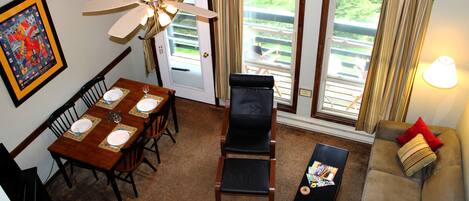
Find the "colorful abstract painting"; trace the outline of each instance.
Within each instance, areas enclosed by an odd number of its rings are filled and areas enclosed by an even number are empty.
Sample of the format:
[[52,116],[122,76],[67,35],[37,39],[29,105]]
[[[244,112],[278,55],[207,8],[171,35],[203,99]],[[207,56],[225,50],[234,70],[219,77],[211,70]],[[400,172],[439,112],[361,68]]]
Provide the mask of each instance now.
[[[2,14],[0,14],[0,44],[2,48],[2,55],[0,57],[3,69],[2,77],[10,92],[10,96],[16,96],[11,98],[13,98],[16,106],[23,102],[22,98],[27,98],[54,76],[66,67],[62,52],[46,6],[45,1],[41,0],[29,0],[24,1],[15,1],[2,8]],[[15,11],[12,16],[10,11]]]

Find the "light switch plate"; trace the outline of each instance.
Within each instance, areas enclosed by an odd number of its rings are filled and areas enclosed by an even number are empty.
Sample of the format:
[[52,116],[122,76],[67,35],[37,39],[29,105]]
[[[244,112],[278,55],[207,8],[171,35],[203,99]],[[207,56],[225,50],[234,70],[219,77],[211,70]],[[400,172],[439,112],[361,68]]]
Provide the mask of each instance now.
[[299,90],[299,95],[305,97],[312,97],[312,90],[301,88]]

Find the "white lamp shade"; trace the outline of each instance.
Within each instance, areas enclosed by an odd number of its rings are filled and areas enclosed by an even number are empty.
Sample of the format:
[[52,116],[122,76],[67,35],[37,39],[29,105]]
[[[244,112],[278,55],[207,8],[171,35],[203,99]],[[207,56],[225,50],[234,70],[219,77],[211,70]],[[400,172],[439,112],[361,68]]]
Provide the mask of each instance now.
[[454,87],[457,83],[458,82],[455,63],[453,59],[451,57],[445,56],[441,56],[430,65],[428,69],[424,72],[423,77],[426,82],[433,86],[440,88],[450,88]]
[[171,21],[171,17],[170,19],[169,15],[162,11],[158,11],[158,20],[161,26],[164,27],[168,25]]

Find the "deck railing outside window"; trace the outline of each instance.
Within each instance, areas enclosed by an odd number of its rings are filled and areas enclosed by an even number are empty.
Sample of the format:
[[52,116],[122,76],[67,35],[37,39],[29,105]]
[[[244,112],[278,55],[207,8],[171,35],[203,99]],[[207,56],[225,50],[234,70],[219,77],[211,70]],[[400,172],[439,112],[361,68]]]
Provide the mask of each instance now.
[[[244,53],[244,72],[260,74],[271,74],[276,78],[275,96],[278,101],[285,104],[291,104],[293,82],[292,80],[294,73],[292,69],[292,39],[294,35],[294,13],[280,13],[254,8],[245,7],[244,31],[249,33],[251,40],[245,40],[244,47],[249,46],[249,49],[245,48]],[[334,35],[331,49],[332,57],[331,62],[340,62],[340,68],[329,69],[326,84],[326,89],[323,104],[323,109],[329,109],[334,111],[351,115],[357,115],[360,107],[361,97],[365,81],[364,76],[367,71],[373,44],[366,41],[353,39],[347,36],[352,34],[370,37],[374,37],[376,30],[373,26],[357,23],[342,22],[335,20],[334,25],[334,31],[340,32],[340,37]],[[191,23],[195,20],[192,15],[180,12],[181,16],[174,21],[168,30],[171,53],[190,58],[199,58],[197,30],[196,25]]]

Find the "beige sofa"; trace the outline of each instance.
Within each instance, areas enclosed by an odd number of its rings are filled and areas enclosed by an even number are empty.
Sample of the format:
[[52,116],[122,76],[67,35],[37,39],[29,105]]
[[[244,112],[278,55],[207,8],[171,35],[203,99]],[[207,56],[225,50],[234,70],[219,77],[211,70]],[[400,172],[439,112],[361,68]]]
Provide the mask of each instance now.
[[362,201],[464,201],[464,189],[462,168],[460,143],[454,129],[440,127],[430,126],[430,128],[444,144],[437,152],[437,161],[428,167],[422,170],[411,177],[407,177],[403,172],[398,158],[397,157],[397,152],[400,147],[394,139],[412,125],[388,121],[381,121],[378,126],[376,134],[376,138],[372,147],[364,189],[362,196]]

